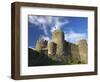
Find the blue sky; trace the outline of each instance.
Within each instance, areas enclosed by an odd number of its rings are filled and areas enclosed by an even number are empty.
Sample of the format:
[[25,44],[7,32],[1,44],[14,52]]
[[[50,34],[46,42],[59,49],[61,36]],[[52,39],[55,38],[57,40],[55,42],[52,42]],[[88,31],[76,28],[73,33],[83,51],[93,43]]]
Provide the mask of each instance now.
[[65,38],[65,40],[70,42],[73,43],[74,43],[81,39],[86,39],[87,41],[88,35],[87,37],[88,33],[87,34],[88,30],[88,18],[86,17],[77,17],[61,16],[47,16],[29,15],[28,18],[28,47],[32,47],[31,48],[35,47],[36,41],[40,38],[50,41],[51,39],[51,34],[54,30],[59,29],[60,29],[64,32]]

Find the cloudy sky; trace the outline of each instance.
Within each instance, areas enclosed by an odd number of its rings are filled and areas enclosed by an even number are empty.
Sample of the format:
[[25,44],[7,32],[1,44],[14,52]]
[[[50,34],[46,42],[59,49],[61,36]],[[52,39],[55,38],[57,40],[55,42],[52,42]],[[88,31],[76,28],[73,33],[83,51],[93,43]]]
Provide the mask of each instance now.
[[88,21],[87,17],[71,17],[67,16],[69,17],[65,16],[41,16],[33,15],[29,15],[28,18],[28,47],[32,47],[31,48],[35,47],[36,41],[40,38],[50,41],[51,39],[51,34],[54,30],[59,29],[60,29],[64,32],[65,36],[65,40],[70,42],[73,43],[74,43],[81,39],[86,39],[86,41],[88,36],[87,35],[88,30],[87,29]]

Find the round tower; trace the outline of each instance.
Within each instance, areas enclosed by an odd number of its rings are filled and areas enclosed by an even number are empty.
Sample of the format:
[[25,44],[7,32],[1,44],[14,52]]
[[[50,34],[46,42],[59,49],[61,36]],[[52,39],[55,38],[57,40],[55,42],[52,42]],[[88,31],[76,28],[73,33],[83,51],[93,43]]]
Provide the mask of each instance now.
[[81,41],[77,41],[79,42],[77,43],[79,48],[79,52],[80,54],[81,60],[83,63],[87,63],[88,51],[87,45],[87,41],[85,40],[79,40]]
[[52,32],[52,41],[57,44],[57,50],[56,54],[59,56],[65,55],[64,54],[64,32],[63,32],[59,29],[58,29]]
[[41,51],[43,48],[47,48],[47,41],[42,39],[38,39],[40,40],[37,40],[36,45],[36,49],[37,51]]
[[37,40],[36,45],[35,47],[38,52],[41,52],[41,48],[42,50],[41,44],[39,40]]
[[53,42],[49,42],[48,45],[48,55],[50,56],[51,55],[55,55],[56,53],[56,44]]

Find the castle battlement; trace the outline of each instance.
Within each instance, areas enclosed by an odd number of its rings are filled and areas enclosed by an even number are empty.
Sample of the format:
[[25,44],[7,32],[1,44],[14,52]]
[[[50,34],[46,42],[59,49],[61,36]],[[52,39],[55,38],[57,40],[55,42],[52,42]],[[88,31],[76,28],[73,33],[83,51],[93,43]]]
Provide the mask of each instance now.
[[52,33],[52,38],[51,42],[49,42],[45,40],[37,40],[36,46],[35,49],[36,50],[41,53],[41,52],[47,55],[49,56],[47,57],[49,57],[58,61],[58,60],[61,61],[65,60],[66,62],[69,58],[73,58],[74,60],[78,60],[84,62],[82,63],[87,63],[87,44],[86,40],[81,40],[75,44],[68,42],[64,40],[65,36],[64,38],[64,32],[59,29],[58,30],[54,30]]

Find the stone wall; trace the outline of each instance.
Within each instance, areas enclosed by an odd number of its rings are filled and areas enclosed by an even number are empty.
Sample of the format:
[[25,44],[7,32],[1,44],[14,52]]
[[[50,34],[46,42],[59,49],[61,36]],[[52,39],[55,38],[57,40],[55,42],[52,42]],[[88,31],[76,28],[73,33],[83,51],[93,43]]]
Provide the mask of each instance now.
[[40,53],[42,53],[48,55],[48,57],[52,58],[53,60],[60,61],[60,62],[63,61],[69,61],[67,60],[72,59],[74,61],[79,61],[83,63],[87,63],[87,44],[86,40],[81,40],[76,44],[71,43],[66,41],[65,39],[64,41],[64,32],[63,32],[60,30],[54,30],[56,31],[52,32],[52,37],[51,42],[48,42],[44,40],[37,40],[36,46],[36,50]]
[[36,45],[36,47],[35,47],[37,51],[42,52],[40,51],[44,48],[47,48],[47,43],[49,43],[45,40],[39,40],[41,39],[37,40]]
[[72,43],[66,42],[65,40],[65,50],[66,54],[64,54],[68,57],[66,58],[72,58],[72,59],[80,61],[80,56],[79,52],[78,45],[76,45]]
[[48,53],[49,57],[51,55],[56,55],[56,51],[57,47],[56,43],[52,42],[49,42],[48,45]]
[[87,44],[86,40],[80,40],[77,44],[79,48],[80,58],[83,63],[87,63],[87,62],[88,58],[87,60],[88,56],[88,52],[86,51],[88,51]]
[[55,44],[56,42],[57,48],[56,55],[57,55],[59,56],[64,55],[64,33],[60,30],[54,30],[56,31],[52,32],[52,40]]

